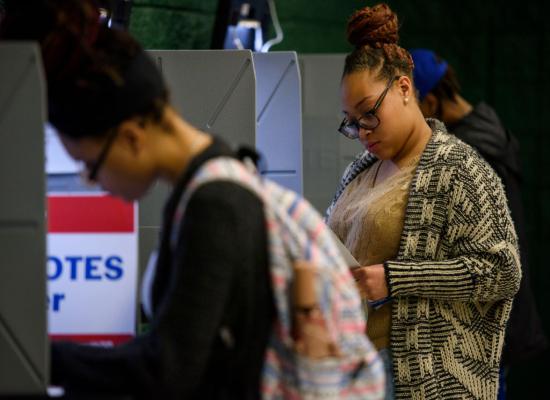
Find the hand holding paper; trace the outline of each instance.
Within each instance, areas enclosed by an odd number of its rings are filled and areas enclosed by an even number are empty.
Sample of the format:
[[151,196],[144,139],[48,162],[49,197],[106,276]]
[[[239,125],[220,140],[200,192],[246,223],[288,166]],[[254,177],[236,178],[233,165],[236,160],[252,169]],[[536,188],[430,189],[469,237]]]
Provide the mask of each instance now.
[[353,268],[352,273],[360,289],[369,301],[374,301],[386,298],[389,293],[385,277],[385,273],[383,264],[375,264],[375,265]]

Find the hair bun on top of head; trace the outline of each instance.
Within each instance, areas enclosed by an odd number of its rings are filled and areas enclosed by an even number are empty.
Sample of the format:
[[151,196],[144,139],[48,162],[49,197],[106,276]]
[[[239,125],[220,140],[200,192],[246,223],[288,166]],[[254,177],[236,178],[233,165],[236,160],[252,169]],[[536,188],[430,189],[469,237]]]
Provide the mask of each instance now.
[[382,49],[388,60],[397,61],[402,65],[405,70],[411,70],[415,67],[413,61],[408,51],[404,49],[397,44],[399,39],[398,32],[399,27],[397,15],[393,12],[387,4],[382,3],[371,7],[365,7],[353,13],[348,22],[347,29],[347,40],[357,49],[368,47],[375,49]]
[[369,46],[375,48],[381,48],[386,44],[397,44],[398,40],[398,20],[396,14],[385,4],[379,4],[372,7],[365,7],[353,13],[348,22],[347,29],[347,39],[355,47]]

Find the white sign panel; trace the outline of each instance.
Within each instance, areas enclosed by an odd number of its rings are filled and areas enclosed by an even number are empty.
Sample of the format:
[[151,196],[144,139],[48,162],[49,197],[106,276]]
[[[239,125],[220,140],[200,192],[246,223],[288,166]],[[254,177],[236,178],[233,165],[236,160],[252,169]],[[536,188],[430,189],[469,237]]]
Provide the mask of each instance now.
[[49,174],[79,174],[82,168],[81,165],[70,157],[61,143],[55,130],[50,124],[46,124],[45,127],[46,163],[46,172]]
[[135,334],[136,294],[138,262],[136,210],[136,205],[105,195],[75,195],[49,194],[48,199],[48,254],[47,267],[48,286],[49,332],[52,339],[61,338],[84,342],[115,344],[127,340]]

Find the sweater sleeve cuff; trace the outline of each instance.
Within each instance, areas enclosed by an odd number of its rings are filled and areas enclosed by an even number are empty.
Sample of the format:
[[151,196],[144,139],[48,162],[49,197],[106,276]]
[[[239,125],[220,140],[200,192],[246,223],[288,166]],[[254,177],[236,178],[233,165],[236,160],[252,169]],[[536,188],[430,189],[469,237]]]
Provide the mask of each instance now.
[[416,263],[412,262],[388,261],[384,263],[385,272],[388,288],[390,295],[395,297],[404,296],[413,296],[428,297],[448,300],[469,301],[474,290],[475,278],[464,262],[460,258],[451,260],[441,261],[420,262]]
[[383,263],[385,276],[386,283],[388,291],[388,297],[392,297],[393,296],[393,292],[390,279],[389,278],[390,274],[389,273],[389,268],[388,261],[387,261]]

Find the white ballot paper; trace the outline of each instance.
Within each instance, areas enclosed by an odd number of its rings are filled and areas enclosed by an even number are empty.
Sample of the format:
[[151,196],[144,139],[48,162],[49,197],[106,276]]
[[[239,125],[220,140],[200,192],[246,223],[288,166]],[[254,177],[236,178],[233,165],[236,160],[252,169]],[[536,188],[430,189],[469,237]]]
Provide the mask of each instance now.
[[329,229],[336,244],[339,249],[340,252],[346,263],[349,267],[351,269],[358,267],[360,267],[360,265],[356,259],[353,256],[346,247],[340,240],[337,236],[333,231]]

